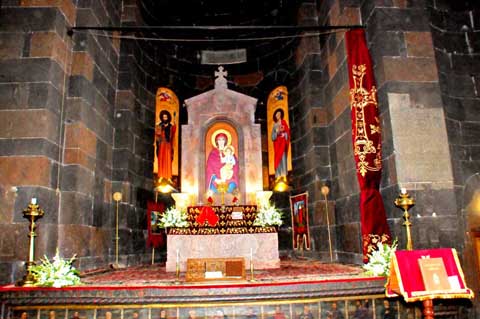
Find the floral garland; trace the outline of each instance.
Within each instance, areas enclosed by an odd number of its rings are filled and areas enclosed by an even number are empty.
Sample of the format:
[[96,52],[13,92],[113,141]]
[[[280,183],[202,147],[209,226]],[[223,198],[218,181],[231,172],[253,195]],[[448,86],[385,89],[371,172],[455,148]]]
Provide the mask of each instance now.
[[179,210],[177,209],[173,206],[172,206],[167,209],[166,209],[161,218],[159,222],[159,226],[164,228],[171,227],[177,227],[179,228],[188,227],[187,215],[186,211]]
[[282,214],[273,204],[269,203],[268,204],[261,206],[259,209],[253,224],[255,226],[259,226],[263,227],[268,226],[272,226],[274,225],[279,226],[283,225]]

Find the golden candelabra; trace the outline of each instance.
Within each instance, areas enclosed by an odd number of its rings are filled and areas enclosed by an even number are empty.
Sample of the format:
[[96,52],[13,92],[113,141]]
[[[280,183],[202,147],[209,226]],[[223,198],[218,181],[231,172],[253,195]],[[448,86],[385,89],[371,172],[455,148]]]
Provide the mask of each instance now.
[[31,270],[31,267],[35,265],[34,257],[35,247],[35,237],[37,236],[35,232],[36,228],[36,221],[42,217],[43,217],[44,213],[43,211],[36,202],[35,197],[31,202],[26,209],[23,210],[23,217],[29,220],[30,224],[28,238],[29,236],[29,253],[28,260],[25,264],[26,269],[26,273],[22,280],[20,281],[20,285],[24,287],[31,287],[35,285],[36,279]]
[[217,188],[221,195],[221,199],[222,211],[224,211],[225,207],[225,193],[227,192],[228,186],[226,182],[224,181],[220,181],[218,182],[217,183]]
[[407,189],[402,188],[399,196],[394,202],[396,206],[404,210],[403,218],[405,219],[404,223],[402,224],[406,227],[407,241],[406,250],[413,250],[413,244],[411,236],[411,231],[410,229],[412,224],[409,219],[410,217],[408,210],[415,205],[415,200],[409,196],[409,195],[406,190]]
[[325,185],[321,187],[321,192],[324,196],[325,202],[325,209],[326,215],[327,229],[329,246],[330,262],[333,262],[333,255],[332,244],[330,226],[329,216],[328,205],[328,200],[327,196],[328,196],[330,190],[328,186],[326,185]]
[[122,199],[122,195],[120,192],[116,192],[113,194],[113,198],[116,202],[116,220],[115,239],[115,267],[118,268],[119,266],[118,262],[119,248],[119,203]]

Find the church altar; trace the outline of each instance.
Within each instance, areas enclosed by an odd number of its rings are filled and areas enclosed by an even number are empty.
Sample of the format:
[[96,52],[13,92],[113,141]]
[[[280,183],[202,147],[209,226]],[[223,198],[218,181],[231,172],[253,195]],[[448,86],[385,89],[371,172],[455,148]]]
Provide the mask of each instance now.
[[[275,233],[277,232],[276,228],[272,226],[268,226],[262,227],[253,225],[256,216],[257,208],[255,205],[231,205],[227,206],[193,206],[187,208],[187,220],[189,224],[189,227],[181,228],[171,228],[167,231],[169,235],[207,235],[230,234]],[[218,216],[218,221],[216,225],[212,226],[208,224],[208,220],[202,224],[197,221],[199,217],[206,213],[207,208],[211,208],[211,213],[216,215],[216,219]],[[234,217],[237,214],[239,218]]]
[[[253,225],[256,215],[257,207],[268,200],[260,200],[264,194],[261,137],[261,125],[255,122],[256,99],[238,92],[228,89],[226,77],[227,73],[220,66],[216,75],[214,89],[185,100],[188,116],[188,123],[181,125],[181,136],[183,141],[189,141],[180,144],[182,157],[180,175],[180,192],[173,196],[177,210],[187,209],[189,227],[168,229],[166,271],[175,271],[178,264],[181,271],[185,271],[187,258],[229,258],[244,257],[246,267],[250,267],[251,259],[255,269],[279,268],[278,233],[274,227],[259,227]],[[201,202],[211,204],[204,206]]]
[[208,206],[193,206],[187,208],[187,219],[190,226],[185,228],[172,228],[168,230],[167,239],[167,255],[166,270],[170,272],[176,270],[176,264],[179,264],[180,271],[186,271],[187,258],[232,258],[241,257],[245,258],[245,268],[249,268],[251,259],[255,269],[264,269],[279,268],[280,264],[278,249],[278,235],[275,227],[262,227],[252,225],[256,215],[256,205],[243,205],[231,206],[212,206],[210,211],[218,217],[218,221],[215,226],[211,226],[207,223],[201,225],[197,220]]
[[280,268],[280,262],[278,248],[278,233],[254,233],[252,234],[235,234],[213,235],[167,235],[167,253],[166,272],[172,272],[176,270],[177,261],[181,272],[186,271],[187,258],[230,258],[241,257],[245,258],[245,267],[249,268],[251,258],[253,262],[254,269],[263,269]]

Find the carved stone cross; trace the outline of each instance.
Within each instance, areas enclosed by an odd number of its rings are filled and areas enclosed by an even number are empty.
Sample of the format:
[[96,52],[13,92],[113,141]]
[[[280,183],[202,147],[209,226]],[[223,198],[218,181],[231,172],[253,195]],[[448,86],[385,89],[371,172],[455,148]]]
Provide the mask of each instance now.
[[228,74],[228,72],[224,70],[223,66],[219,66],[217,71],[214,72],[214,76],[216,77],[215,82],[215,88],[227,88],[227,79],[225,78]]

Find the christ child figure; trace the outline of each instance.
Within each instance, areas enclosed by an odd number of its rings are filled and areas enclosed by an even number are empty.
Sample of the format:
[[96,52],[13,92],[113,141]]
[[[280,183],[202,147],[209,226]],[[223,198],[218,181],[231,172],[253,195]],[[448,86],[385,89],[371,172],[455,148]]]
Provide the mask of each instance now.
[[234,155],[235,151],[234,147],[231,145],[227,145],[224,149],[222,153],[220,153],[220,157],[221,163],[225,164],[220,169],[221,180],[226,181],[226,180],[230,180],[233,176],[233,168],[236,164],[236,160]]

